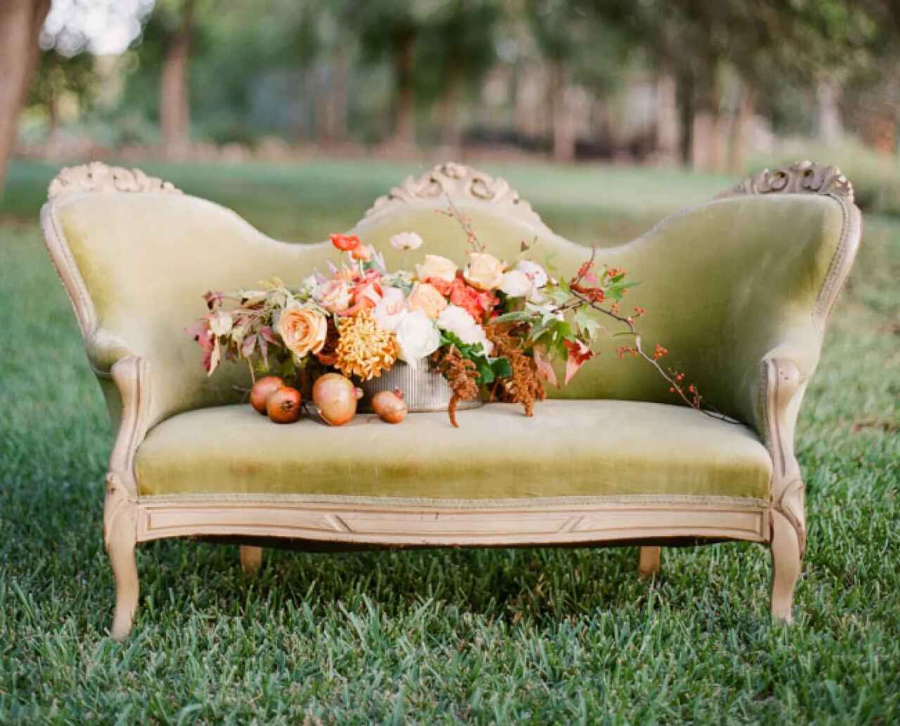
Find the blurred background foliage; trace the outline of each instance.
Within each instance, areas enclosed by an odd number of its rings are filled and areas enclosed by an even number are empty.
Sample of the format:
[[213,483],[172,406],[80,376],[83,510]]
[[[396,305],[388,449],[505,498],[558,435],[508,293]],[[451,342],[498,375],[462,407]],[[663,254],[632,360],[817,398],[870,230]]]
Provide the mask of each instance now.
[[[337,0],[255,0],[9,0],[0,13],[0,34],[34,35],[34,68],[25,70],[19,117],[4,151],[0,121],[0,157],[17,154],[50,160],[95,157],[183,160],[281,160],[312,155],[397,158],[542,155],[560,161],[682,165],[705,172],[739,174],[769,163],[814,153],[823,160],[843,162],[860,191],[861,203],[900,214],[897,150],[900,97],[900,8],[891,0]],[[0,52],[0,65],[22,63]]]

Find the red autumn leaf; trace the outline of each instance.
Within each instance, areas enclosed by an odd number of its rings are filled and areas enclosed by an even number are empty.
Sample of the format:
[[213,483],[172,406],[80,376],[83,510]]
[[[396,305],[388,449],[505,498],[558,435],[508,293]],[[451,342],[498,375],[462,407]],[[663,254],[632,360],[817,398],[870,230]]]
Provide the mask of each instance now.
[[568,385],[571,380],[581,366],[595,355],[588,345],[580,340],[571,341],[566,340],[564,344],[568,351],[568,356],[566,366],[566,375],[564,385]]
[[558,380],[554,369],[544,354],[543,348],[539,346],[534,348],[533,356],[539,376],[553,386],[558,387]]

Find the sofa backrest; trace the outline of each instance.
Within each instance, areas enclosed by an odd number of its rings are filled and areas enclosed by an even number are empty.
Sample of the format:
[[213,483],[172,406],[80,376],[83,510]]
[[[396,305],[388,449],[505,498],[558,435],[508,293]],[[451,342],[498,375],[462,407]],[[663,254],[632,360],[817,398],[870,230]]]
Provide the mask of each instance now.
[[[269,239],[229,210],[208,201],[181,194],[170,185],[141,173],[94,164],[63,171],[53,184],[42,217],[48,245],[75,307],[92,367],[103,379],[117,359],[130,354],[147,358],[150,372],[151,425],[181,411],[237,401],[236,385],[248,385],[246,367],[226,363],[209,379],[201,367],[199,349],[182,331],[206,311],[201,295],[208,290],[230,291],[250,287],[275,274],[291,284],[339,259],[330,243],[289,244]],[[598,251],[597,262],[626,269],[641,284],[630,291],[624,307],[642,306],[650,311],[640,322],[645,350],[659,343],[670,351],[667,362],[696,382],[711,403],[755,426],[754,386],[760,357],[772,348],[789,343],[805,370],[811,373],[818,359],[824,322],[834,297],[824,296],[825,283],[847,241],[846,227],[853,203],[833,176],[818,179],[817,194],[760,194],[759,188],[739,188],[722,198],[675,215],[631,243]],[[389,268],[412,265],[428,252],[464,261],[466,236],[456,221],[443,214],[451,200],[494,255],[507,261],[519,258],[521,241],[530,243],[529,257],[539,262],[551,255],[559,275],[572,275],[590,251],[554,234],[506,182],[457,164],[445,164],[417,179],[411,178],[378,200],[352,231],[384,254]],[[613,351],[627,339],[611,338],[601,353],[586,365],[569,387],[548,394],[570,398],[613,398],[676,403],[658,374],[642,361],[618,358]],[[392,249],[387,240],[399,231],[417,231],[426,242],[419,251],[402,254]]]

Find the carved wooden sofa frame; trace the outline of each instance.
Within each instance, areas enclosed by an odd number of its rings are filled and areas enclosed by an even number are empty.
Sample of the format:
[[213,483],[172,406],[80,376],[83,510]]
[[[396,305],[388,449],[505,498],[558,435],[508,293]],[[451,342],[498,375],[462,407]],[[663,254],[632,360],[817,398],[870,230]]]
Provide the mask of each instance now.
[[[650,577],[660,566],[660,545],[667,542],[739,540],[757,542],[771,548],[773,567],[770,610],[777,621],[790,621],[794,588],[799,576],[806,539],[803,481],[793,448],[795,422],[808,378],[790,358],[767,354],[758,364],[759,434],[773,461],[770,500],[758,506],[736,506],[727,502],[685,503],[628,500],[594,503],[558,502],[536,509],[516,505],[447,507],[415,503],[319,503],[242,499],[234,502],[217,496],[141,497],[135,477],[135,455],[148,432],[149,389],[148,362],[144,357],[120,353],[107,370],[96,362],[103,357],[96,353],[110,342],[98,339],[100,322],[55,210],[60,201],[89,193],[180,194],[172,185],[139,172],[93,165],[64,170],[50,186],[50,200],[42,212],[42,225],[50,254],[73,304],[95,373],[109,397],[112,417],[119,430],[107,473],[103,532],[116,583],[116,603],[111,635],[120,640],[129,633],[138,602],[138,576],[135,560],[135,544],[163,538],[197,536],[249,543],[241,546],[241,563],[249,571],[261,564],[261,543],[276,543],[279,537],[333,547],[507,546],[577,544],[640,543],[639,572]],[[820,333],[852,265],[861,234],[861,222],[849,182],[834,168],[803,162],[782,170],[761,173],[720,196],[806,194],[827,196],[840,208],[843,224],[838,245],[813,312],[813,322]],[[535,214],[504,181],[458,165],[447,164],[400,186],[378,200],[356,229],[364,231],[367,225],[406,206],[445,195],[513,217],[541,232],[547,231]],[[115,411],[113,387],[118,393],[122,412]]]

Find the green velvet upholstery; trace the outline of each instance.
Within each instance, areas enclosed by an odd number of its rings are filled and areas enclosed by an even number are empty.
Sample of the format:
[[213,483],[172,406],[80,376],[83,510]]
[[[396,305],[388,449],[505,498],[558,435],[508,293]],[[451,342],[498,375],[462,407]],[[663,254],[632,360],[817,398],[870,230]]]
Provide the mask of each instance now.
[[[684,371],[716,406],[740,419],[759,435],[764,431],[758,412],[758,375],[761,358],[774,352],[795,362],[804,378],[814,372],[822,340],[813,311],[841,237],[844,208],[834,199],[822,194],[744,195],[713,201],[669,218],[639,240],[597,253],[599,262],[625,268],[641,285],[629,292],[628,304],[646,307],[650,313],[640,321],[646,347],[659,343],[670,349],[669,365]],[[232,385],[248,381],[245,368],[226,364],[210,379],[201,368],[199,349],[181,331],[204,312],[202,292],[250,287],[273,273],[292,283],[338,256],[330,244],[292,245],[270,240],[228,210],[201,199],[160,193],[99,192],[70,195],[52,202],[52,220],[66,240],[97,313],[97,327],[86,336],[90,362],[102,375],[123,355],[145,356],[149,364],[150,405],[147,424],[152,427],[179,413],[237,401]],[[389,266],[410,266],[428,252],[463,260],[464,236],[454,221],[435,213],[441,199],[413,204],[363,221],[356,229],[364,241],[384,252]],[[608,349],[585,366],[570,387],[549,394],[572,399],[607,399],[675,403],[664,384],[650,367],[633,359],[620,360],[612,353],[617,341],[610,340]],[[457,200],[490,251],[502,258],[513,258],[521,240],[537,238],[532,257],[540,261],[550,253],[561,274],[572,274],[588,250],[553,235],[545,227],[491,211],[489,205]],[[425,247],[404,257],[386,245],[391,233],[415,229],[425,238]],[[556,409],[540,406],[533,423],[511,417],[509,426],[549,426]],[[440,416],[413,423],[377,436],[413,435]],[[267,434],[300,438],[311,428],[305,423],[281,434],[269,426]],[[485,412],[475,414],[460,437],[472,436]],[[699,420],[697,431],[719,431],[693,412],[677,412]],[[329,432],[329,443],[350,434]],[[278,474],[279,487],[290,486],[285,474]],[[599,422],[594,433],[601,441],[605,434]],[[164,428],[144,445],[152,447]],[[454,435],[447,424],[440,435]],[[193,415],[216,417],[215,411]]]
[[661,498],[727,496],[767,501],[772,466],[770,456],[755,434],[743,426],[715,420],[684,407],[614,400],[546,401],[535,416],[527,419],[517,405],[493,404],[459,413],[461,429],[451,429],[445,413],[411,414],[401,426],[389,426],[370,415],[357,416],[350,425],[333,429],[306,419],[291,425],[275,426],[246,405],[221,406],[178,414],[155,427],[138,450],[135,467],[139,495],[208,494],[285,494],[480,500],[647,495]]

